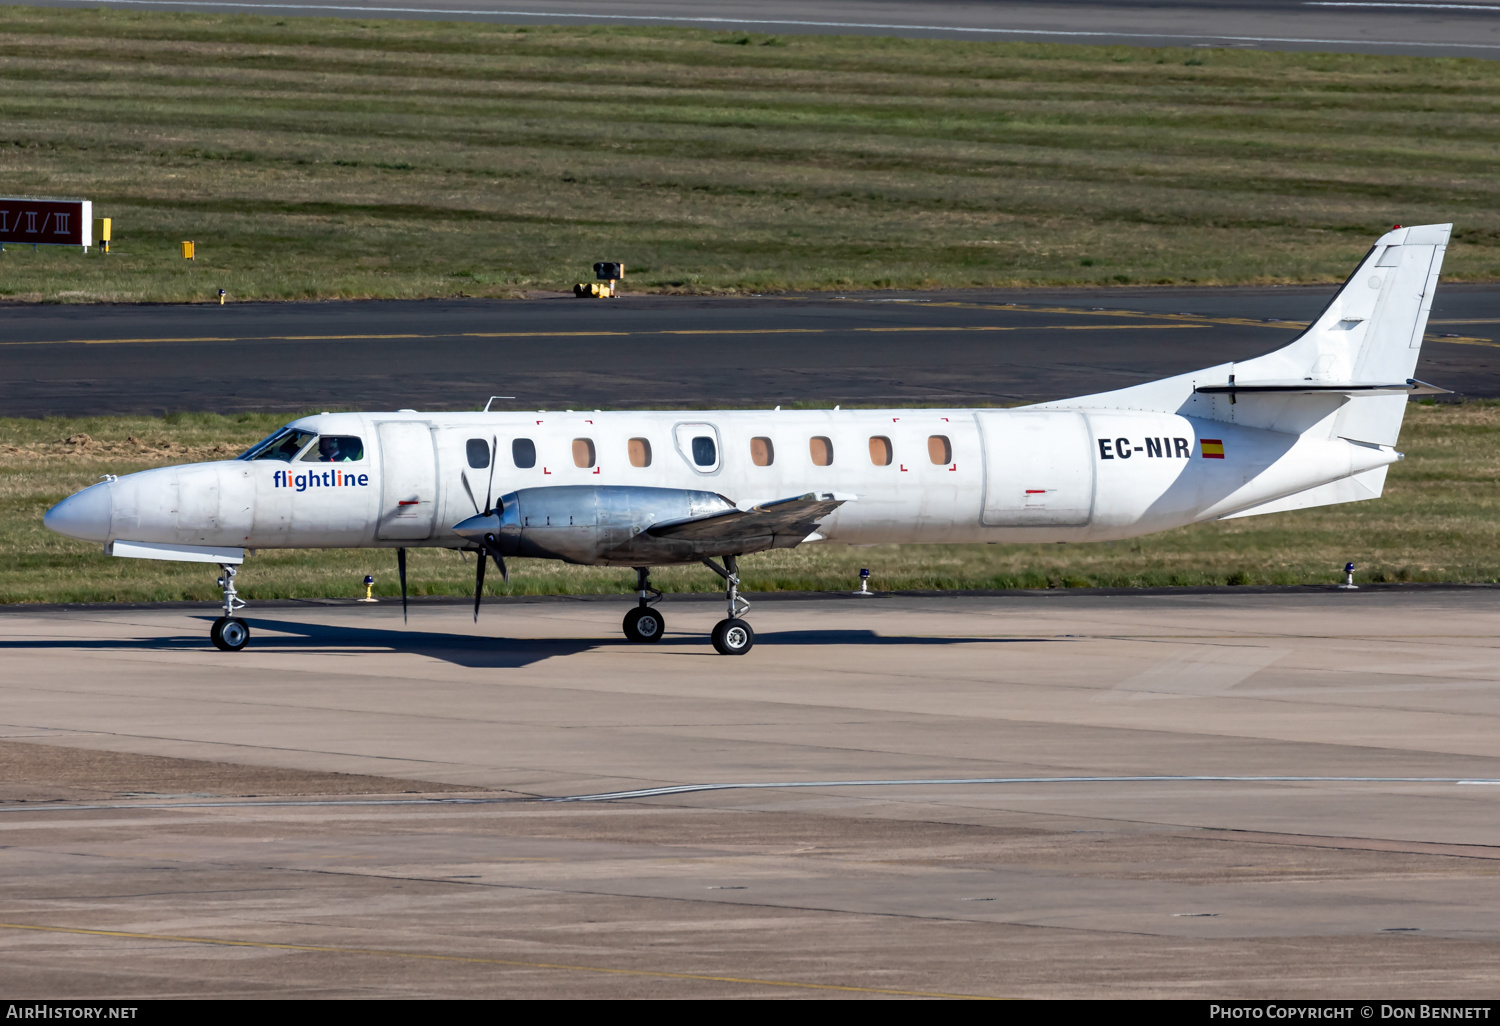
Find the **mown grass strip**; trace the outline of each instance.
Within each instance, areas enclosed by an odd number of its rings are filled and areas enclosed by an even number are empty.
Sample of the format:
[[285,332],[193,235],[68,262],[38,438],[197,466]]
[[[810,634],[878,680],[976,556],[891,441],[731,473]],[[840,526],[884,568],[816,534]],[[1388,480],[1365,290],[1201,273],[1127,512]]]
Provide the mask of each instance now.
[[[599,258],[626,262],[627,288],[692,291],[1071,284],[1332,281],[1389,224],[1453,220],[1458,226],[1445,270],[1450,279],[1500,278],[1500,182],[1492,156],[1500,135],[1500,62],[1460,59],[728,33],[690,29],[559,27],[4,7],[0,12],[0,171],[11,194],[89,196],[116,225],[112,256],[12,247],[0,259],[0,297],[70,301],[235,298],[492,295],[568,287]],[[181,239],[199,243],[196,263],[176,256]]]

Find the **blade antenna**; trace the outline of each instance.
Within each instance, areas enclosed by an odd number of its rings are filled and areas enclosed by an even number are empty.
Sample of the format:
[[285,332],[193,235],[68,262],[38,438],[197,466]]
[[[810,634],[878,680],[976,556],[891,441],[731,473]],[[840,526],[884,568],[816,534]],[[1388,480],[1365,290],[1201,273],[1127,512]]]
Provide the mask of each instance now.
[[476,571],[476,579],[474,605],[474,621],[477,623],[485,577],[486,552],[482,547],[478,555]]
[[406,548],[397,548],[398,570],[400,581],[403,615],[403,622],[407,623],[407,579]]
[[492,499],[491,501],[494,472],[497,460],[497,444],[498,440],[497,436],[492,436],[491,452],[490,459],[490,472],[489,479],[486,490],[486,506],[483,514],[488,515],[493,512]]

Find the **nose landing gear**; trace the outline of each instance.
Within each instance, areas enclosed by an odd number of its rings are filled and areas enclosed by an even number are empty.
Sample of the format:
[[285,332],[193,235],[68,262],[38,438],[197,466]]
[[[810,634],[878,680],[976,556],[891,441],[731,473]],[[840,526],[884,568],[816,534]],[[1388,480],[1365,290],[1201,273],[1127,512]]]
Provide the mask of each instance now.
[[627,640],[639,643],[647,643],[659,641],[664,632],[665,622],[660,612],[650,607],[661,598],[661,592],[650,585],[649,580],[650,567],[637,567],[637,591],[639,598],[638,606],[628,611],[624,617],[623,630]]
[[725,580],[728,617],[716,624],[712,631],[711,638],[715,650],[723,655],[743,655],[753,647],[755,639],[754,630],[741,616],[751,607],[749,601],[740,596],[737,556],[727,554],[723,559],[724,567],[720,566],[707,558],[702,562]]
[[215,620],[210,631],[211,642],[219,649],[225,651],[239,651],[245,647],[249,639],[249,627],[243,619],[232,614],[247,604],[238,598],[234,583],[238,568],[231,564],[220,564],[225,574],[216,581],[223,591],[223,605],[224,615]]

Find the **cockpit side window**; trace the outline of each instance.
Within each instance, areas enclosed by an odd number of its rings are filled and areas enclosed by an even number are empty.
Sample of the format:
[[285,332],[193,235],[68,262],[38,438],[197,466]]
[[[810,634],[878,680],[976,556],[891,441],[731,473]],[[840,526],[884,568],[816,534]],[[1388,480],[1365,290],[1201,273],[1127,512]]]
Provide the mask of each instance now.
[[314,432],[284,427],[241,454],[237,459],[244,460],[277,460],[290,463],[297,455],[315,436]]
[[362,460],[364,453],[361,439],[354,436],[323,436],[301,458],[301,462],[345,463]]

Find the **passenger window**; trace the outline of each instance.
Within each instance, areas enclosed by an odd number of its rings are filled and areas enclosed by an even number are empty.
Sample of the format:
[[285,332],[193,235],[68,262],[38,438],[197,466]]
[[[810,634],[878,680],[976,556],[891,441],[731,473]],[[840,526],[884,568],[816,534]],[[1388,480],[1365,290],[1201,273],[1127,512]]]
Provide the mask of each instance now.
[[691,447],[693,462],[700,467],[713,467],[717,462],[716,444],[713,437],[705,436],[697,436],[692,439]]
[[595,448],[592,440],[585,438],[575,438],[572,444],[572,453],[575,466],[582,468],[592,468],[595,464]]
[[869,451],[872,464],[879,466],[887,466],[891,464],[893,459],[893,448],[890,438],[882,436],[872,436],[869,440]]
[[774,447],[772,441],[767,437],[753,437],[751,441],[751,451],[752,461],[755,466],[771,466],[774,461]]
[[363,459],[363,449],[362,442],[358,437],[348,436],[322,436],[315,445],[302,457],[301,462],[311,462],[337,463],[357,461]]
[[934,465],[947,465],[953,462],[952,457],[952,447],[948,437],[940,435],[929,436],[928,445],[929,458]]
[[652,452],[649,440],[642,438],[630,438],[628,445],[629,460],[632,466],[642,468],[650,466],[652,461]]
[[482,439],[469,439],[466,444],[466,452],[468,467],[476,469],[483,469],[489,466],[491,456],[489,443]]
[[816,466],[830,466],[833,461],[833,447],[830,439],[823,436],[815,436],[810,441],[810,450],[812,461]]
[[528,438],[517,438],[512,441],[512,453],[514,465],[520,469],[530,469],[536,465],[536,449],[533,441]]
[[315,437],[313,432],[283,428],[247,451],[238,458],[244,460],[258,460],[267,459],[291,462],[302,448]]

